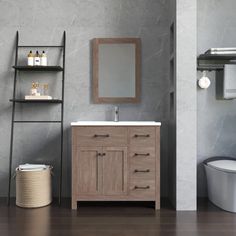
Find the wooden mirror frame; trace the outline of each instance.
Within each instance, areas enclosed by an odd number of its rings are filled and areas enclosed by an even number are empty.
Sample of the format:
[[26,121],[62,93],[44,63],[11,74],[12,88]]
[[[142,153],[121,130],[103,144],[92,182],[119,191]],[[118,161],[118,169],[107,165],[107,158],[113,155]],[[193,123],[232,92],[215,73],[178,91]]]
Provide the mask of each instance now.
[[[139,38],[96,38],[92,40],[92,45],[93,67],[93,99],[94,103],[139,103],[140,101],[141,89],[141,39]],[[134,44],[135,46],[135,96],[133,97],[99,97],[99,81],[98,74],[99,76],[98,69],[99,71],[98,65],[99,65],[98,61],[99,55],[99,45],[101,44]]]

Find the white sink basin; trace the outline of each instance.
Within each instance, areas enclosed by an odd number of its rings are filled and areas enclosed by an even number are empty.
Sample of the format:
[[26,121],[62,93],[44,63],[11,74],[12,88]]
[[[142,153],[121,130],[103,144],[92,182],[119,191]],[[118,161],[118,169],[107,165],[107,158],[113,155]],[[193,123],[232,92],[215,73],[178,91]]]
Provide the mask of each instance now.
[[111,121],[76,121],[78,122],[73,122],[72,121],[71,126],[161,126],[161,122],[149,121],[121,121],[117,122]]

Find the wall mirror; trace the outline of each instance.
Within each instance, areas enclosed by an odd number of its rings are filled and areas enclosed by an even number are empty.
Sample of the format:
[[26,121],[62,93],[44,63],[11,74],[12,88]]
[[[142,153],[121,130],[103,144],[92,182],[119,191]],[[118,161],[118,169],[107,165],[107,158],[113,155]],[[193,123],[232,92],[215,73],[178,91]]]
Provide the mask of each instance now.
[[140,81],[141,67],[141,40],[138,38],[94,38],[93,41],[93,99],[95,103],[138,103],[140,100],[140,95],[141,85]]

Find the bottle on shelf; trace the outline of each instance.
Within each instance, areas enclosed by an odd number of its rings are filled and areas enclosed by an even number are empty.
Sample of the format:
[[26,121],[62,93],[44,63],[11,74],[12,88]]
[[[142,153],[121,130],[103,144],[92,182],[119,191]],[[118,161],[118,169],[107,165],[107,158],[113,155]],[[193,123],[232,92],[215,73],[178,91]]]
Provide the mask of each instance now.
[[43,84],[43,94],[44,96],[48,96],[48,83],[44,83],[46,84]]
[[49,96],[48,93],[48,83],[41,84],[37,82],[32,82],[32,86],[30,91],[30,95],[25,95],[25,100],[51,100],[52,98],[52,96]]
[[40,86],[39,82],[37,82],[35,83],[36,89],[37,93],[36,91],[36,96],[40,96],[41,94],[40,90]]
[[40,65],[43,66],[47,66],[47,56],[45,52],[46,51],[42,51],[42,53],[40,59]]
[[32,82],[31,91],[30,92],[31,96],[36,96],[37,94],[37,90],[36,83],[34,82]]
[[34,58],[34,64],[35,66],[39,66],[40,64],[40,56],[38,51],[37,50]]
[[33,51],[30,51],[27,58],[27,65],[29,66],[33,66],[34,64],[34,56],[32,52]]

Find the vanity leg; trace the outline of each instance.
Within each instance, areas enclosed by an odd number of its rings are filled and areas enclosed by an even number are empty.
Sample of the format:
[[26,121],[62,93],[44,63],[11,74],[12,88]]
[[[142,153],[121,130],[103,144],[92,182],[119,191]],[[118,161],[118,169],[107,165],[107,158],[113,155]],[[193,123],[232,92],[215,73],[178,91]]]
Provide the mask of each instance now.
[[155,210],[160,210],[160,201],[155,201]]
[[159,210],[160,208],[160,127],[156,127],[156,164],[155,162],[156,168],[155,167],[156,171],[156,182],[155,186],[156,190],[155,203],[155,210]]
[[73,210],[77,210],[77,201],[72,198],[71,201],[71,209]]

